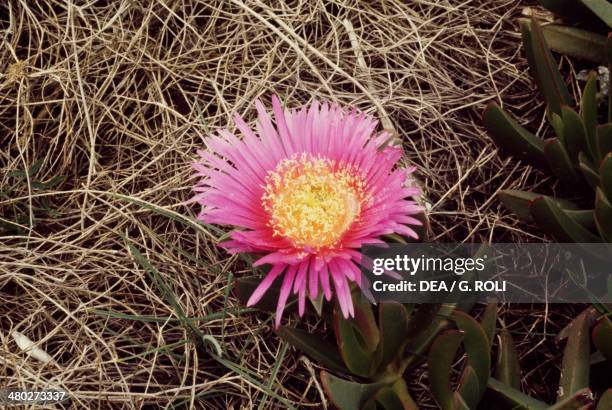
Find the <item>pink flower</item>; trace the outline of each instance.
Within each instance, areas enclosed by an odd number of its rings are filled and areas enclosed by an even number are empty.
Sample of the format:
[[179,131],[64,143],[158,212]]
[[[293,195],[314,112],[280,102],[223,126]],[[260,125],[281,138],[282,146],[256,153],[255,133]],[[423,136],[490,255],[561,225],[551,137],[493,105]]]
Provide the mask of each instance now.
[[279,325],[290,292],[297,294],[299,315],[303,314],[306,296],[315,299],[321,291],[329,301],[334,290],[344,318],[354,315],[349,283],[362,284],[359,265],[361,258],[360,247],[365,244],[382,243],[381,235],[396,233],[416,238],[417,234],[409,226],[422,224],[413,216],[422,210],[411,198],[420,192],[416,186],[406,186],[407,177],[414,170],[395,167],[403,152],[398,148],[380,146],[391,137],[387,132],[376,133],[377,120],[356,110],[348,111],[334,104],[315,102],[298,110],[284,110],[278,98],[272,96],[275,125],[260,101],[256,102],[258,117],[255,133],[238,114],[234,121],[242,136],[242,140],[225,128],[208,139],[209,151],[197,151],[202,159],[193,165],[200,179],[194,188],[196,194],[193,199],[203,206],[197,218],[207,223],[232,225],[238,228],[231,233],[231,240],[220,243],[231,253],[247,252],[263,255],[254,265],[268,264],[272,267],[248,300],[248,307],[256,304],[278,277],[283,276],[274,325]]

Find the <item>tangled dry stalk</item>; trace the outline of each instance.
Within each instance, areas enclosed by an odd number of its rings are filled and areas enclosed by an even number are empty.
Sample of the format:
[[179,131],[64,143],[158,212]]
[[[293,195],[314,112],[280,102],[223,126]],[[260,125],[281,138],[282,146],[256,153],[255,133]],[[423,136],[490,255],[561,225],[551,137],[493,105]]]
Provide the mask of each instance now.
[[[431,206],[432,239],[444,241],[536,239],[513,216],[502,211],[494,195],[500,189],[546,182],[524,166],[499,157],[480,125],[480,113],[487,101],[504,95],[504,104],[527,120],[539,119],[526,65],[520,54],[518,34],[512,19],[521,11],[512,0],[425,1],[390,0],[374,2],[356,0],[268,2],[261,0],[107,1],[75,2],[10,0],[0,5],[0,262],[0,385],[36,388],[55,386],[68,390],[79,408],[141,408],[148,404],[164,407],[188,405],[211,408],[319,407],[326,404],[317,380],[316,365],[295,353],[273,335],[266,315],[247,312],[229,292],[232,277],[252,273],[213,245],[220,234],[192,223],[197,208],[180,204],[190,197],[190,166],[196,148],[203,147],[210,132],[231,122],[234,112],[254,119],[253,101],[276,93],[290,106],[300,105],[314,98],[335,100],[383,116],[385,126],[394,128],[404,141],[408,160],[416,165]],[[172,303],[155,284],[156,273],[168,285],[178,304],[200,331],[217,339],[223,352],[221,358],[195,348]],[[14,341],[15,331],[24,334],[54,359],[46,364],[22,351]]]

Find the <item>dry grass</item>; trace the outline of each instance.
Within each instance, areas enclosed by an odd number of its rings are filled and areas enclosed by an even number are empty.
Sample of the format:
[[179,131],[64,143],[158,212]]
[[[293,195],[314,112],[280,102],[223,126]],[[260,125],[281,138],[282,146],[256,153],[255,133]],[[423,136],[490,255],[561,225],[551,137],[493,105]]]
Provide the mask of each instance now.
[[[4,225],[0,242],[0,385],[27,387],[57,386],[69,391],[78,408],[141,408],[147,404],[226,408],[324,406],[313,363],[295,353],[271,334],[267,315],[247,312],[228,292],[232,276],[251,274],[239,263],[214,247],[218,232],[192,223],[196,209],[181,205],[190,195],[190,163],[212,129],[226,125],[236,111],[253,120],[253,100],[277,93],[288,105],[300,105],[314,98],[337,100],[383,116],[385,127],[393,127],[404,141],[408,161],[416,164],[431,206],[432,239],[443,241],[490,240],[505,241],[533,238],[514,217],[502,211],[494,195],[499,189],[536,183],[530,169],[499,157],[480,125],[480,113],[488,99],[503,94],[506,105],[530,120],[539,120],[531,84],[512,20],[520,11],[515,1],[295,1],[265,6],[260,0],[108,1],[76,2],[11,0],[0,4],[0,222]],[[223,360],[196,348],[178,319],[172,300],[156,286],[148,260],[200,331],[221,343]],[[55,359],[46,365],[22,352],[10,334],[21,331]],[[35,166],[31,173],[18,172]]]

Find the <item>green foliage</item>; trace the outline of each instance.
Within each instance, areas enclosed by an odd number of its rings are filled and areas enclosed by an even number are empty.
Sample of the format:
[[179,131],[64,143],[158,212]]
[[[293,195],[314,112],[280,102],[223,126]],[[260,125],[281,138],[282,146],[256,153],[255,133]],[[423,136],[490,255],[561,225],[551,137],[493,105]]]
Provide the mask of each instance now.
[[[569,94],[547,44],[549,40],[544,33],[547,26],[542,27],[534,20],[522,23],[524,48],[538,87],[547,105],[547,116],[556,136],[543,141],[528,131],[496,104],[489,105],[484,112],[483,121],[487,132],[503,152],[512,155],[556,176],[567,191],[575,193],[571,201],[551,197],[531,192],[509,190],[500,192],[500,199],[507,207],[524,219],[534,222],[545,232],[562,242],[592,243],[599,242],[612,242],[612,118],[607,118],[605,123],[598,125],[598,98],[596,77],[592,72],[583,91],[579,112],[570,107]],[[581,2],[564,1],[556,5],[570,8]]]
[[[520,367],[513,340],[510,334],[506,329],[502,329],[499,334],[499,339],[495,377],[489,379],[486,400],[487,406],[494,403],[501,409],[568,409],[591,408],[596,401],[589,387],[590,383],[590,370],[592,362],[591,347],[591,339],[595,346],[609,348],[612,344],[612,326],[608,318],[603,316],[593,325],[595,310],[590,308],[583,312],[566,327],[559,336],[566,339],[561,368],[557,403],[550,405],[533,398],[522,392],[520,382]],[[599,400],[598,408],[608,408],[612,393],[608,390]],[[612,363],[609,358],[605,365],[609,367]]]
[[[295,327],[282,327],[276,331],[280,338],[301,351],[330,371],[351,376],[351,380],[323,371],[321,377],[324,390],[335,406],[341,409],[379,408],[390,409],[418,409],[409,393],[403,375],[411,368],[425,360],[428,349],[439,332],[454,325],[448,317],[459,318],[460,313],[453,314],[454,306],[439,304],[406,305],[395,302],[381,302],[375,311],[372,306],[357,289],[353,294],[355,319],[345,319],[337,309],[325,303],[322,309],[322,318],[331,325],[335,336],[335,343]],[[278,296],[278,289],[272,286],[256,307],[272,311],[275,307],[274,303]],[[254,285],[247,279],[239,279],[235,286],[239,298],[245,303]],[[481,371],[489,365],[479,363],[473,366]],[[488,346],[488,340],[483,331],[482,336]],[[463,320],[469,323],[471,317]],[[480,383],[486,383],[483,378]]]
[[[612,4],[606,0],[540,0],[541,5],[563,18],[565,24],[548,24],[542,27],[542,34],[550,48],[556,52],[602,64],[611,63],[612,46],[607,35],[612,27]],[[531,22],[526,19],[519,19],[522,26],[530,26]]]
[[[603,124],[598,124],[600,118],[596,76],[591,74],[582,93],[578,111],[568,99],[569,94],[549,49],[600,63],[610,63],[610,41],[604,36],[577,28],[557,25],[540,26],[536,20],[522,20],[523,44],[534,77],[547,106],[547,117],[556,136],[543,141],[531,133],[494,103],[485,109],[483,119],[486,130],[501,151],[519,158],[544,171],[554,174],[566,191],[574,193],[570,199],[556,198],[532,192],[509,190],[500,192],[501,202],[521,218],[535,223],[545,232],[561,242],[591,243],[612,241],[612,109],[609,108]],[[611,364],[612,325],[608,316],[601,316],[593,327],[593,309],[588,309],[577,317],[566,329],[567,340],[562,362],[557,403],[551,406],[526,395],[520,389],[520,367],[511,335],[503,328],[500,334],[495,378],[489,378],[487,399],[497,403],[503,408],[522,409],[566,409],[589,408],[594,405],[594,398],[589,388],[592,360],[591,341],[607,365]],[[586,22],[597,19],[609,29],[612,13],[612,5],[606,1],[565,0],[561,1],[540,1],[544,6],[561,15]],[[609,408],[612,394],[609,390],[599,401],[598,408]]]
[[[428,363],[429,378],[432,393],[443,410],[464,409],[474,408],[480,401],[486,390],[490,373],[490,343],[486,333],[482,326],[466,313],[459,311],[454,311],[451,320],[457,328],[447,330],[439,334],[431,346]],[[467,360],[457,383],[457,388],[454,392],[451,386],[452,365],[462,343],[466,354]]]
[[[421,361],[420,352],[426,352],[433,339],[430,334],[437,334],[442,324],[450,325],[441,315],[442,305],[422,305],[413,310],[414,306],[391,302],[380,303],[376,316],[371,304],[358,293],[354,293],[353,298],[355,309],[355,319],[345,319],[335,308],[329,318],[332,323],[336,340],[336,347],[323,349],[318,347],[322,341],[306,337],[295,338],[296,335],[306,336],[307,334],[293,328],[283,328],[278,331],[279,336],[313,358],[321,356],[325,350],[327,356],[319,363],[326,363],[340,356],[346,370],[342,371],[361,381],[359,382],[349,381],[326,372],[322,372],[322,382],[326,392],[335,405],[341,409],[375,408],[377,405],[386,409],[413,409],[417,408],[409,394],[403,376],[408,369]],[[331,370],[337,370],[339,366],[327,367]]]

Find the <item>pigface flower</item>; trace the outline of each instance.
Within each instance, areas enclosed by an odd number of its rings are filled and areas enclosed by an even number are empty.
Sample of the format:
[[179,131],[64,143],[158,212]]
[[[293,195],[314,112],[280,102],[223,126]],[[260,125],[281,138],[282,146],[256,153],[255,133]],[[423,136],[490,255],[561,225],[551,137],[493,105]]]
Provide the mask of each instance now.
[[381,235],[396,233],[416,238],[418,234],[409,226],[422,224],[413,216],[422,210],[411,198],[420,193],[416,186],[407,186],[408,175],[414,170],[396,167],[401,155],[401,148],[389,147],[380,149],[390,134],[376,132],[377,121],[370,116],[332,104],[315,102],[298,110],[285,110],[275,95],[272,99],[275,122],[257,100],[258,121],[254,132],[238,114],[234,123],[242,135],[242,140],[225,128],[207,140],[209,149],[198,153],[202,159],[193,165],[200,179],[194,188],[196,194],[193,199],[203,206],[198,218],[206,223],[232,225],[237,228],[231,234],[231,240],[220,243],[231,253],[247,252],[260,255],[254,266],[270,264],[270,270],[250,297],[248,306],[256,304],[277,278],[283,276],[274,325],[279,325],[290,292],[297,294],[299,315],[303,314],[306,296],[315,299],[321,291],[328,301],[335,292],[343,317],[354,316],[349,284],[363,285],[359,265],[362,256],[359,250],[362,245],[382,243]]

